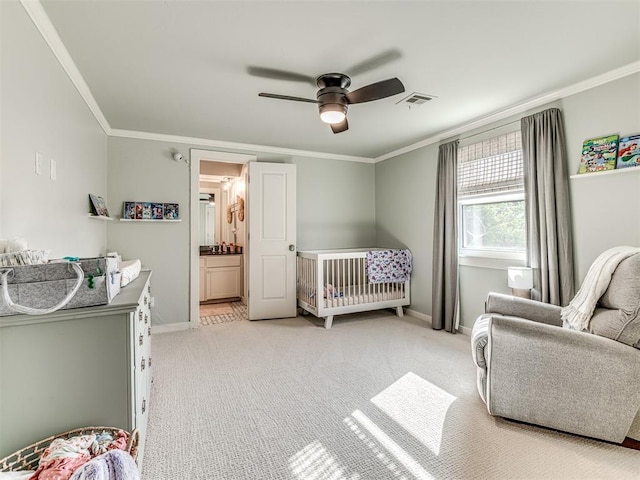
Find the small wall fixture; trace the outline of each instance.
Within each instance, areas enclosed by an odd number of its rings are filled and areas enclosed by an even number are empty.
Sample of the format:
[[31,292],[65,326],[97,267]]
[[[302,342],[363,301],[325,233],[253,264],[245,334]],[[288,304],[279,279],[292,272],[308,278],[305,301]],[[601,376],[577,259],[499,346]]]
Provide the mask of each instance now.
[[209,197],[209,205],[215,205],[215,194],[210,194]]
[[177,151],[173,151],[171,155],[172,155],[173,160],[177,162],[183,162],[187,164],[188,165],[190,165],[190,163],[189,159],[186,159],[181,153]]
[[512,290],[513,295],[524,298],[531,298],[531,290],[533,287],[533,270],[529,267],[508,267],[508,285]]

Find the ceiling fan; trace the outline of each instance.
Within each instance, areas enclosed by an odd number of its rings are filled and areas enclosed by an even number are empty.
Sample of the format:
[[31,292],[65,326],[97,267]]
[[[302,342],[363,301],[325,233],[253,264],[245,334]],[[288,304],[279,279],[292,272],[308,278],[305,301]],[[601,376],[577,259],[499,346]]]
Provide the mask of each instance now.
[[[351,78],[344,73],[327,73],[316,78],[292,72],[260,67],[250,66],[247,70],[249,74],[266,78],[305,82],[314,84],[319,88],[315,100],[306,98],[261,92],[259,96],[263,97],[318,104],[321,121],[329,124],[334,134],[340,133],[348,130],[348,124],[346,116],[349,105],[374,101],[389,97],[405,91],[404,86],[398,78],[393,78],[371,84],[350,92],[348,88],[351,84]],[[351,68],[352,74],[361,73],[398,58],[401,54],[396,50],[389,50]]]

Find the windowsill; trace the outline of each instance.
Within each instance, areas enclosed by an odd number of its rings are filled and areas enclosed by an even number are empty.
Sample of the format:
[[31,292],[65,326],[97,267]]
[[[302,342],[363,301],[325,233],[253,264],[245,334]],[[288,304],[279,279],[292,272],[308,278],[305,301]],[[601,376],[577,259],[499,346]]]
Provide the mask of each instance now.
[[459,255],[458,260],[459,265],[463,266],[494,269],[506,271],[508,267],[515,266],[526,266],[526,260],[523,258],[498,258],[485,256],[467,255]]

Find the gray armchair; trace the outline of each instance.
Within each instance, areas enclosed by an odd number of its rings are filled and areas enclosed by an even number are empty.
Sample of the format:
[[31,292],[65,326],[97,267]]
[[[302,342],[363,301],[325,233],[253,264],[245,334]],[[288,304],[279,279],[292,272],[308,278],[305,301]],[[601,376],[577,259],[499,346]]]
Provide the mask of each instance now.
[[562,328],[561,307],[506,295],[490,293],[486,303],[486,313],[478,318],[472,331],[472,351],[477,370],[478,390],[490,414],[581,435],[621,443],[626,436],[640,441],[640,253],[621,261],[614,273],[607,291],[602,295],[590,323],[589,333]]

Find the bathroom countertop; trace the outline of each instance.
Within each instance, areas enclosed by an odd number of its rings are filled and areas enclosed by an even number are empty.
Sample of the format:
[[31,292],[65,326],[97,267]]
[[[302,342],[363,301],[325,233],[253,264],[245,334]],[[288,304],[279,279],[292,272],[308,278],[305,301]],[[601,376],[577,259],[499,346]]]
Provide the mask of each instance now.
[[217,256],[236,255],[242,255],[242,253],[235,253],[237,252],[229,253],[217,253],[213,252],[201,251],[200,254],[200,256]]

